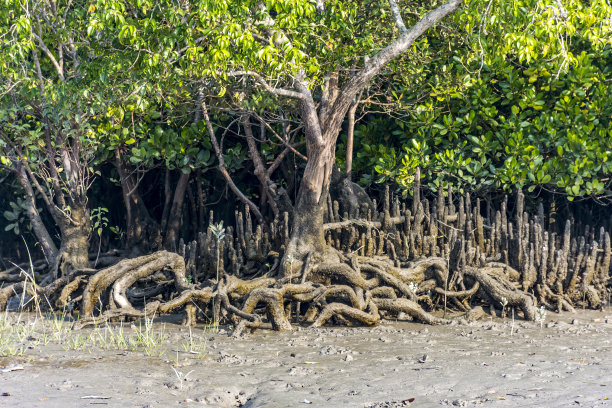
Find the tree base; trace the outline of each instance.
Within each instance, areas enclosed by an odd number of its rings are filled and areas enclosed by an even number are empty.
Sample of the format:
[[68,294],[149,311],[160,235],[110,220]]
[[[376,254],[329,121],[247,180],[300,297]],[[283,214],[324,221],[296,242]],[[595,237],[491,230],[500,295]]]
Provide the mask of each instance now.
[[[291,331],[295,325],[321,327],[332,322],[361,326],[372,326],[387,318],[406,318],[426,324],[442,324],[449,321],[430,311],[436,309],[471,310],[470,303],[478,302],[503,303],[521,310],[526,320],[536,320],[535,297],[519,290],[511,280],[512,274],[497,265],[481,268],[465,268],[457,282],[471,282],[469,289],[463,289],[456,283],[449,285],[449,272],[443,259],[434,257],[421,260],[404,267],[396,267],[394,261],[380,257],[368,258],[333,251],[325,262],[307,260],[300,273],[285,277],[264,276],[246,280],[222,272],[219,281],[211,280],[195,285],[188,282],[185,276],[185,261],[178,254],[162,251],[150,255],[124,260],[98,271],[90,269],[77,270],[44,286],[39,286],[27,280],[12,283],[0,290],[0,310],[5,309],[9,299],[24,293],[32,297],[38,297],[37,306],[45,308],[69,309],[80,317],[75,327],[98,325],[119,320],[144,318],[183,310],[185,314],[184,325],[194,325],[197,321],[197,311],[201,309],[215,325],[233,323],[235,336],[257,329],[267,322],[276,331]],[[560,303],[572,308],[563,298]]]

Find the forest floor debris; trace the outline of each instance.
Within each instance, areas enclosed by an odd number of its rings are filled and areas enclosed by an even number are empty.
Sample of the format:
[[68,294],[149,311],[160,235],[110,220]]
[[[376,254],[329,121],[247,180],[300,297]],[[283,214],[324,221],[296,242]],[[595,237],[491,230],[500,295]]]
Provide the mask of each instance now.
[[[483,406],[488,407],[530,407],[609,406],[612,391],[612,308],[603,311],[579,310],[575,313],[549,313],[544,323],[520,321],[492,318],[466,323],[432,326],[409,322],[384,322],[375,327],[333,328],[298,328],[292,332],[275,332],[265,328],[238,339],[231,338],[229,328],[199,325],[190,329],[180,325],[180,315],[170,315],[150,321],[74,330],[69,323],[33,315],[1,314],[0,390],[3,407],[25,407],[88,406],[96,401],[83,400],[83,396],[105,396],[109,407],[151,407],[283,407],[300,406],[306,400],[319,407]],[[24,370],[3,372],[6,367],[22,366]],[[426,364],[419,362],[427,354]]]

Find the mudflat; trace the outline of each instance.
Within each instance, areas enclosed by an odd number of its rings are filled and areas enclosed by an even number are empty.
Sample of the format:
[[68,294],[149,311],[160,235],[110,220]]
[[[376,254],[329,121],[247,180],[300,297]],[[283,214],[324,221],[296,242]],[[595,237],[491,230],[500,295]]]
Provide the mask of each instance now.
[[385,322],[376,327],[335,327],[319,329],[299,328],[295,331],[280,333],[264,329],[235,340],[226,329],[197,326],[191,329],[180,326],[177,318],[168,317],[151,321],[71,331],[69,322],[35,316],[3,314],[0,339],[0,407],[144,407],[404,407],[473,406],[496,407],[587,407],[612,406],[612,308],[602,310],[557,314],[549,312],[542,324],[507,318],[491,318],[473,322],[457,320],[448,325],[432,326],[408,322]]

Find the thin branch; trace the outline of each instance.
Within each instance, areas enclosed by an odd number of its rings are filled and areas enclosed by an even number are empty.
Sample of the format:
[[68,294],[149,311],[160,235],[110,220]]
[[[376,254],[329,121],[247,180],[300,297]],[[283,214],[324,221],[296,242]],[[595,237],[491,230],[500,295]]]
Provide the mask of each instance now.
[[288,97],[303,100],[307,97],[302,92],[298,92],[282,88],[275,88],[268,84],[262,76],[256,72],[243,70],[244,71],[232,71],[227,74],[230,76],[250,76],[254,78],[265,90],[275,95]]
[[14,171],[18,174],[20,174],[20,167],[26,170],[32,182],[41,195],[45,203],[51,211],[53,205],[52,201],[38,182],[29,168],[28,163],[19,146],[15,145],[5,132],[2,130],[0,130],[0,138],[2,138],[17,156],[17,157],[11,160],[15,167]]
[[291,150],[292,152],[305,161],[308,161],[308,158],[296,150],[289,142],[284,139],[262,118],[256,113],[253,113],[255,117],[269,129],[275,137],[279,139],[285,147]]
[[38,35],[32,31],[32,35],[38,40],[39,45],[41,49],[48,57],[51,61],[57,72],[61,80],[64,81],[64,77],[63,70],[60,64],[52,53],[46,45],[42,39],[42,29],[39,21],[37,17],[36,19],[39,33]]
[[[249,116],[245,115],[241,120],[243,129],[244,129],[250,154],[254,165],[254,173],[259,180],[262,186],[263,192],[268,198],[268,202],[273,212],[275,217],[277,216],[279,211],[276,202],[276,184],[270,179],[268,171],[263,161],[255,140],[252,129]],[[262,120],[261,123],[265,123]]]
[[[270,165],[268,169],[268,173],[270,177],[273,173],[278,167],[281,163],[285,156],[292,150],[290,147],[286,147],[275,159]],[[292,147],[297,147],[305,144],[304,140],[301,142],[297,143]]]
[[0,169],[4,169],[6,171],[13,172],[11,173],[18,174],[18,172],[15,168],[1,164],[0,165]]
[[556,0],[557,6],[558,6],[559,16],[561,19],[565,20],[568,18],[568,14],[567,10],[561,0]]
[[[430,28],[435,25],[441,20],[456,10],[463,4],[463,0],[449,0],[448,2],[428,13],[412,27],[401,34],[398,39],[369,59],[359,71],[343,86],[339,95],[330,111],[336,113],[329,115],[323,125],[323,129],[339,129],[346,113],[350,107],[355,97],[366,85],[372,78],[376,75],[391,61],[401,55],[423,34]],[[330,134],[330,138],[338,135]]]
[[394,0],[388,0],[396,25],[400,32],[400,33],[404,34],[408,31],[404,23],[398,6]]
[[251,209],[257,218],[261,221],[264,226],[266,225],[262,215],[258,207],[241,192],[235,184],[225,166],[223,155],[223,153],[220,148],[212,126],[205,101],[202,101],[201,104],[203,117],[206,123],[208,132],[219,163],[219,170],[229,186],[236,196]]
[[23,79],[21,79],[13,83],[10,80],[7,85],[7,89],[1,93],[0,92],[0,96],[3,96],[12,92],[13,89],[22,82],[23,82]]

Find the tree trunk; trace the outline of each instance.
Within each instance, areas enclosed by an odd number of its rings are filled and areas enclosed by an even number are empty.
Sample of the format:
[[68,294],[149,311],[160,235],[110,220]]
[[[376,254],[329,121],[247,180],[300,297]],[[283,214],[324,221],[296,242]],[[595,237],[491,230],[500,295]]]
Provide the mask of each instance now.
[[400,37],[365,62],[364,66],[343,85],[341,89],[338,89],[337,71],[331,74],[325,82],[319,111],[302,73],[296,77],[294,83],[295,91],[277,90],[277,94],[294,97],[300,99],[300,112],[304,127],[308,160],[300,186],[294,213],[292,234],[283,261],[282,270],[286,275],[295,273],[295,268],[300,268],[306,254],[311,252],[315,255],[324,255],[325,244],[323,230],[323,210],[329,189],[332,170],[335,160],[335,149],[337,138],[347,113],[355,103],[356,98],[374,76],[391,61],[406,52],[413,43],[417,39],[428,29],[449,14],[453,12],[462,4],[462,0],[450,0],[426,15],[410,29],[406,28],[395,2],[391,3],[394,20],[401,33]]
[[192,186],[188,185],[187,187],[187,191],[190,209],[190,215],[192,239],[197,239],[198,233],[198,214],[195,195],[193,192]]
[[174,194],[172,205],[168,216],[168,220],[164,243],[165,247],[170,250],[175,250],[176,248],[181,218],[184,199],[190,175],[190,173],[185,173],[181,172]]
[[354,101],[349,110],[348,115],[347,143],[346,148],[346,171],[347,177],[350,181],[351,179],[353,152],[354,132],[356,111],[358,106],[358,101]]
[[170,176],[170,171],[167,167],[165,171],[164,182],[164,203],[161,220],[161,230],[165,232],[167,226],[172,194],[171,195]]
[[205,214],[206,208],[206,197],[202,185],[202,173],[200,168],[196,172],[196,186],[197,198],[198,220],[198,225],[199,227],[197,232],[202,232],[206,230]]
[[26,193],[26,211],[28,218],[32,225],[33,231],[37,238],[47,262],[51,265],[53,264],[58,253],[58,250],[42,220],[36,204],[36,200],[32,186],[25,170],[20,166],[18,166],[17,171],[19,180]]
[[123,199],[126,210],[126,247],[138,253],[142,252],[146,252],[153,247],[157,249],[161,248],[161,233],[159,224],[151,217],[139,193],[138,187],[134,177],[126,167],[121,158],[119,148],[115,152],[115,164],[120,177]]
[[58,223],[61,233],[61,240],[60,255],[58,260],[59,272],[59,276],[64,276],[76,269],[89,268],[89,235],[91,228],[91,224],[89,212],[86,207],[85,203],[79,203],[78,205],[74,205],[70,212],[70,218],[65,217]]
[[131,182],[131,177],[127,175],[122,162],[120,150],[118,148],[115,152],[115,163],[120,179],[124,204],[126,211],[126,246],[131,246],[134,242],[137,234],[134,230],[134,227],[132,211],[132,201],[130,198],[131,194],[130,189],[131,191],[134,187]]
[[285,275],[295,273],[301,266],[307,254],[323,255],[326,247],[325,243],[323,225],[323,215],[329,189],[331,173],[335,160],[335,143],[330,143],[314,146],[308,151],[308,160],[298,194],[297,202],[294,208],[291,238],[286,251],[283,267]]

